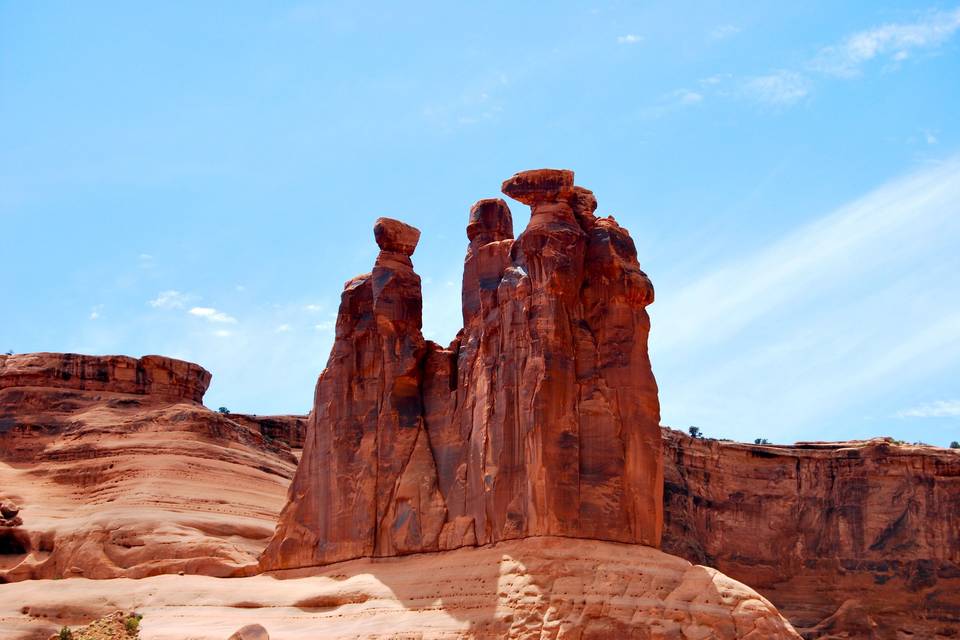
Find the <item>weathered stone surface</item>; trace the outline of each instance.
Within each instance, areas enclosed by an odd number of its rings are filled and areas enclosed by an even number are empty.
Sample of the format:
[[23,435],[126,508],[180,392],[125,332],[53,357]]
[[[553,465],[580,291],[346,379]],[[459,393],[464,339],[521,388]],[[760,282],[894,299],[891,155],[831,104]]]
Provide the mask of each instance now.
[[808,638],[960,638],[960,451],[898,444],[888,439],[835,443],[799,443],[793,446],[751,445],[690,438],[675,431],[665,430],[665,525],[663,550],[711,566],[763,592]]
[[54,633],[61,621],[40,617],[46,612],[77,611],[93,618],[117,607],[134,607],[143,612],[142,637],[154,640],[224,640],[241,624],[263,624],[273,637],[288,640],[567,640],[799,640],[799,636],[767,600],[748,587],[715,571],[644,546],[558,538],[538,538],[503,542],[493,546],[384,559],[360,559],[327,567],[240,578],[221,579],[202,576],[157,576],[134,581],[73,579],[53,582],[23,582],[1,587],[0,616],[4,631],[17,638],[39,629]]
[[228,640],[270,640],[270,637],[266,629],[261,624],[248,624],[239,629],[230,636]]
[[189,401],[200,403],[210,383],[211,374],[199,365],[161,356],[151,355],[136,359],[125,356],[96,356],[62,353],[31,353],[19,355],[0,355],[0,390],[16,387],[40,387],[148,395],[158,398]]
[[289,448],[198,404],[210,375],[197,365],[169,359],[80,356],[68,354],[27,354],[7,357],[0,371],[0,525],[0,582],[82,576],[92,578],[131,577],[178,572],[229,575],[255,562],[271,533],[296,462]]
[[480,200],[469,212],[462,298],[464,329],[446,350],[424,340],[421,333],[421,290],[410,259],[420,232],[397,221],[381,218],[374,227],[380,252],[372,273],[349,281],[342,296],[335,343],[327,367],[319,379],[303,456],[275,536],[261,560],[267,569],[317,565],[364,556],[389,556],[542,535],[559,535],[658,545],[662,523],[662,469],[657,390],[647,355],[648,316],[644,308],[653,301],[653,288],[638,264],[633,240],[612,218],[594,218],[596,200],[590,191],[575,186],[571,171],[541,170],[519,173],[503,184],[504,193],[532,206],[530,225],[515,241],[510,208],[500,199]]
[[266,438],[273,440],[278,440],[293,448],[303,448],[309,417],[300,415],[260,415],[229,413],[225,416],[233,421],[261,434]]

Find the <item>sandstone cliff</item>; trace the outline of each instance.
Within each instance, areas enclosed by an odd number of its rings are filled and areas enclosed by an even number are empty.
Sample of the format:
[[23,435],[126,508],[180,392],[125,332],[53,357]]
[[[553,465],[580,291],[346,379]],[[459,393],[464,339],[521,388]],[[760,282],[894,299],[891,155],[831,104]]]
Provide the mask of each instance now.
[[19,505],[20,512],[0,526],[0,582],[40,578],[141,576],[180,571],[227,576],[254,562],[271,533],[296,461],[289,448],[199,405],[211,375],[198,365],[162,357],[82,356],[71,354],[27,354],[0,357],[0,503]]
[[514,240],[511,212],[503,200],[481,200],[470,210],[463,284],[464,329],[447,349],[425,341],[421,333],[422,290],[411,260],[421,232],[398,221],[381,218],[373,229],[380,251],[371,273],[349,280],[343,292],[332,353],[318,384],[301,462],[275,536],[260,561],[264,570],[319,565],[352,558],[434,551],[538,535],[559,535],[658,545],[662,526],[662,467],[657,390],[647,354],[648,316],[644,308],[653,301],[653,287],[638,265],[635,247],[628,233],[611,218],[595,218],[596,201],[591,192],[575,185],[571,171],[542,170],[519,173],[503,184],[503,193],[532,207],[527,229]]
[[903,445],[888,440],[836,443],[799,443],[793,446],[759,446],[690,438],[675,431],[665,429],[665,513],[664,550],[715,568],[759,590],[810,638],[842,637],[883,639],[960,637],[960,451]]

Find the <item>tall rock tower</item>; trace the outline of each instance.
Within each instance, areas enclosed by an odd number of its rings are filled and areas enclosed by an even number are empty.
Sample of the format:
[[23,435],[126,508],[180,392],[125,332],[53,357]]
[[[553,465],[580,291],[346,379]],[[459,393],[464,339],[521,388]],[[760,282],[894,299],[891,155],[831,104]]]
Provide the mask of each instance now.
[[389,556],[544,535],[581,537],[658,546],[662,527],[662,465],[657,388],[648,357],[649,318],[645,309],[654,298],[652,283],[640,269],[633,240],[612,218],[595,218],[596,200],[591,191],[574,185],[572,171],[543,169],[518,173],[503,184],[502,193],[531,207],[530,225],[514,240],[511,210],[502,199],[479,200],[470,210],[462,295],[464,327],[448,349],[422,339],[421,288],[410,259],[420,235],[418,230],[395,220],[378,219],[374,232],[381,251],[371,273],[348,281],[342,296],[334,345],[327,367],[318,381],[303,457],[275,534],[260,561],[264,570],[325,564],[361,556]]

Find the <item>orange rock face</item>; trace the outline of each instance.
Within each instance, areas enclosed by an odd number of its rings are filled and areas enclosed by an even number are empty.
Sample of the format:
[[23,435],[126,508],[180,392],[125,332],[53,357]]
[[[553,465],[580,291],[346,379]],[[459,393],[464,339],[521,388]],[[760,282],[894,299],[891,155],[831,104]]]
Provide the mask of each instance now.
[[150,396],[159,399],[201,402],[211,380],[211,374],[196,364],[155,355],[136,359],[125,356],[94,356],[58,353],[32,353],[12,356],[0,355],[0,390],[17,387],[35,387],[69,389],[88,391],[103,391]]
[[255,563],[272,531],[297,460],[287,446],[198,404],[211,375],[195,364],[153,356],[142,358],[80,356],[69,354],[24,354],[0,358],[0,582],[82,576],[91,578],[134,577],[182,571],[223,577]]
[[960,451],[903,445],[887,440],[841,443],[799,443],[794,446],[759,446],[689,438],[675,431],[665,430],[665,525],[663,550],[711,566],[765,594],[808,638],[870,638],[881,640],[960,637]]
[[662,468],[657,389],[647,354],[648,318],[645,307],[653,301],[653,287],[638,265],[635,247],[628,233],[611,218],[596,218],[594,194],[575,185],[571,171],[540,170],[519,173],[502,185],[505,194],[531,206],[531,224],[515,240],[509,206],[497,199],[479,201],[469,213],[463,287],[464,329],[446,350],[423,339],[421,332],[421,289],[410,259],[420,232],[395,220],[378,219],[374,233],[381,250],[372,272],[349,281],[342,296],[334,348],[318,383],[302,460],[276,533],[260,563],[266,569],[319,565],[357,557],[398,555],[542,535],[558,535],[658,545],[662,526]]
[[710,568],[698,566],[648,547],[570,538],[536,538],[501,542],[492,546],[380,559],[359,559],[325,567],[226,579],[201,576],[157,576],[136,580],[95,580],[27,581],[1,587],[0,612],[4,638],[47,638],[64,624],[81,624],[118,608],[142,612],[141,637],[153,640],[225,640],[241,625],[261,625],[271,637],[286,640],[673,640],[800,640],[800,636],[762,595]]

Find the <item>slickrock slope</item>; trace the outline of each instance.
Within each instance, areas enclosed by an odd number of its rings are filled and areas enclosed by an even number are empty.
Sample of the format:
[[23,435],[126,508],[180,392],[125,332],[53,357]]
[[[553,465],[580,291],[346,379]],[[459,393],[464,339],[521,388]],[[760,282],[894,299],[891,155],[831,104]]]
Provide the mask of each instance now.
[[199,405],[211,375],[197,365],[152,355],[142,358],[81,356],[70,354],[28,354],[0,357],[0,502],[19,505],[13,526],[0,526],[0,582],[81,575],[90,578],[133,577],[180,571],[226,576],[255,561],[272,532],[296,460],[288,448]]
[[760,446],[696,439],[665,429],[665,525],[663,549],[697,563],[709,565],[765,594],[798,629],[809,629],[808,638],[871,638],[879,640],[960,638],[960,451],[903,445],[888,440],[836,443],[799,443],[794,446]]
[[399,221],[381,218],[373,229],[380,251],[371,273],[350,280],[343,291],[332,354],[318,383],[302,459],[276,534],[261,560],[262,569],[314,566],[357,557],[402,555],[539,535],[559,535],[658,545],[662,526],[662,465],[657,389],[647,354],[649,322],[645,307],[653,301],[653,287],[638,265],[634,241],[612,218],[595,218],[596,201],[591,192],[575,185],[571,171],[545,169],[518,173],[503,184],[503,193],[532,207],[527,229],[514,240],[511,212],[503,200],[481,200],[470,211],[463,286],[464,329],[447,349],[425,341],[421,333],[421,288],[411,260],[421,232]]
[[63,624],[79,624],[119,609],[142,613],[141,638],[145,640],[223,640],[243,624],[262,624],[275,640],[353,639],[488,640],[634,639],[639,640],[799,640],[799,636],[765,599],[749,588],[714,571],[646,547],[596,541],[553,538],[534,538],[500,543],[493,546],[395,558],[354,560],[318,569],[287,572],[284,580],[267,575],[229,579],[169,575],[143,579],[36,581],[5,585],[0,603],[0,632],[11,638],[43,638]]

